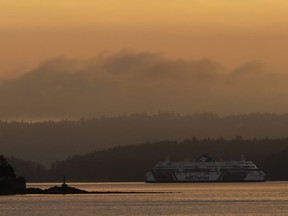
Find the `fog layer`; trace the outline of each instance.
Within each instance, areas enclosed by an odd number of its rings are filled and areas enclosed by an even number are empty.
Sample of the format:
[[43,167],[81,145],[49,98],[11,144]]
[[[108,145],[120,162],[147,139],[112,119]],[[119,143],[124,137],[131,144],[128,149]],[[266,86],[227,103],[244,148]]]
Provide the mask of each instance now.
[[254,62],[248,63],[232,70],[227,70],[224,66],[210,60],[192,60],[170,59],[159,54],[149,53],[120,52],[112,55],[100,55],[96,58],[85,61],[60,57],[44,62],[34,69],[16,78],[0,81],[0,88],[1,105],[0,114],[1,120],[30,119],[85,118],[135,113],[156,113],[160,111],[172,111],[182,114],[200,112],[213,112],[221,114],[232,114],[258,112],[272,112],[279,113],[288,111],[288,103],[286,99],[288,94],[287,82],[288,78],[287,74],[274,71],[269,71],[261,64]]

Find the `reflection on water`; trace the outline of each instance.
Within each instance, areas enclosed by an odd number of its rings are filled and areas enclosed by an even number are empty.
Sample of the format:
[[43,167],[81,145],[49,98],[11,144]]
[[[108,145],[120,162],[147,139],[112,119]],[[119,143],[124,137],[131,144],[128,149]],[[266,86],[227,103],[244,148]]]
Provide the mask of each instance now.
[[[62,215],[66,216],[77,215],[154,215],[256,215],[288,215],[288,182],[265,182],[263,183],[220,183],[208,184],[204,183],[198,184],[157,184],[135,183],[70,183],[71,186],[90,191],[120,191],[151,192],[172,192],[170,193],[108,194],[67,195],[28,195],[6,196],[0,197],[0,215]],[[44,189],[56,185],[54,184],[28,184],[28,187],[39,187]]]

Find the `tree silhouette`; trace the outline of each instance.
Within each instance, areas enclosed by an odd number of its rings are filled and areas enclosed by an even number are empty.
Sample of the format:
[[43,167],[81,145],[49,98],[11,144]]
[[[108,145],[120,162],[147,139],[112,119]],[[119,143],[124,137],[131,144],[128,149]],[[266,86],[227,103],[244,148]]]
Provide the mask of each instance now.
[[0,194],[14,194],[19,192],[25,189],[26,187],[26,180],[22,177],[16,178],[15,172],[13,167],[9,164],[6,158],[2,155],[0,155]]
[[7,163],[9,162],[7,160],[2,154],[0,157],[0,178],[16,178],[15,172],[13,167]]

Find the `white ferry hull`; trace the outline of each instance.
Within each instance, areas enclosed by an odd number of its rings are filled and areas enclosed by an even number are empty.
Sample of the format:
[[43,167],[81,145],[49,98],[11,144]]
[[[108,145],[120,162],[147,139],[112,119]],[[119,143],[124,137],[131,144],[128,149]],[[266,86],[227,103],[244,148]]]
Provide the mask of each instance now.
[[167,172],[155,172],[151,171],[147,173],[146,178],[146,182],[149,183],[171,183],[176,182],[174,183],[195,182],[260,182],[265,181],[265,175],[263,172],[259,171],[255,171],[247,173],[232,173],[214,172],[206,173],[202,172],[188,173],[183,172],[179,173]]

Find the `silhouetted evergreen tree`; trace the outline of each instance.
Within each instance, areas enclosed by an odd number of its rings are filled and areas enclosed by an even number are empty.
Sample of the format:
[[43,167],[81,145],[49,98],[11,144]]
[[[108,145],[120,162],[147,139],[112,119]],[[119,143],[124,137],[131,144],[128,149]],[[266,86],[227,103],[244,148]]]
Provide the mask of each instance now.
[[0,194],[14,194],[19,192],[25,189],[26,187],[26,182],[24,178],[22,177],[16,178],[16,173],[15,175],[14,168],[9,164],[8,164],[7,160],[1,154],[0,159]]
[[7,159],[2,156],[4,155],[1,155],[0,158],[0,177],[1,179],[16,178],[15,171],[14,173],[14,168],[10,165],[8,164]]

